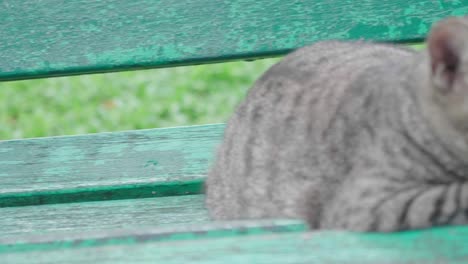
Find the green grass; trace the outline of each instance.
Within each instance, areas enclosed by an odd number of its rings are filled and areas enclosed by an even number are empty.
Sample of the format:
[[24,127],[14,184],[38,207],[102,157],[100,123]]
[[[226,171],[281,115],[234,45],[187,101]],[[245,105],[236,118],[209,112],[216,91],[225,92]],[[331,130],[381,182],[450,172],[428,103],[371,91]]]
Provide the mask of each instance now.
[[196,66],[102,74],[0,83],[0,139],[9,139],[77,134],[198,124],[224,122],[243,97],[254,81],[270,66],[279,59],[268,59],[251,62],[236,62]]

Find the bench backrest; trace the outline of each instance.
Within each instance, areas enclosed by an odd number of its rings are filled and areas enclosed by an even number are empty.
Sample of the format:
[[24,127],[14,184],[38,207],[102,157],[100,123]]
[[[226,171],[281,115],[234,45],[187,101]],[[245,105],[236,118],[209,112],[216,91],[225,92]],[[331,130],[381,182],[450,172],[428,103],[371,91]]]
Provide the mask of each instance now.
[[226,0],[222,1],[202,0],[145,0],[123,1],[111,0],[101,1],[87,0],[65,1],[51,0],[47,1],[3,1],[0,10],[0,44],[0,80],[11,80],[136,69],[217,62],[238,59],[252,59],[285,54],[293,49],[324,39],[355,39],[362,38],[382,41],[405,42],[422,41],[432,22],[449,15],[461,15],[467,13],[465,1],[446,1],[442,4],[438,1],[416,0],[368,0],[364,1],[344,0],[293,1],[275,0]]

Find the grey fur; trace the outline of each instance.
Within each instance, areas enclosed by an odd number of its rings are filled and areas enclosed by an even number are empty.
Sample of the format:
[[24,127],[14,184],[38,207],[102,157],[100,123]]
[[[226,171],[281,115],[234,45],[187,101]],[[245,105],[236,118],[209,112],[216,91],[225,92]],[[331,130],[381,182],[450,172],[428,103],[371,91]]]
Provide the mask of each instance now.
[[[307,220],[312,229],[346,229],[360,231],[391,231],[429,227],[438,225],[467,223],[468,209],[468,72],[468,24],[466,18],[452,19],[440,23],[439,31],[434,29],[431,53],[426,50],[418,52],[398,46],[361,42],[322,42],[297,50],[272,67],[259,79],[227,123],[224,140],[218,150],[216,160],[207,178],[207,206],[213,219],[302,218]],[[445,43],[455,44],[459,62],[455,79],[447,79],[445,59],[435,60],[436,56]],[[447,34],[455,27],[457,34]]]

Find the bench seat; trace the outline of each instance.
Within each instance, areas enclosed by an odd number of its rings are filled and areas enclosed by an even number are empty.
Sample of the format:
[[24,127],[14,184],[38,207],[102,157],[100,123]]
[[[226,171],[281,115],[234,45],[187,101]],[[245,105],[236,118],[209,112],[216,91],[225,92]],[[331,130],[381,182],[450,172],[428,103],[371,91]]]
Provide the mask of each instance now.
[[119,199],[139,198],[202,193],[202,181],[205,176],[216,146],[221,139],[224,127],[223,123],[210,125],[143,130],[75,136],[56,137],[5,141],[0,141],[0,207],[18,206]]
[[433,228],[429,230],[387,234],[364,234],[345,232],[306,232],[300,222],[278,220],[274,222],[217,223],[210,226],[194,226],[176,231],[170,229],[147,229],[143,232],[137,230],[120,232],[114,235],[100,233],[94,234],[87,239],[79,235],[68,235],[66,240],[60,237],[30,238],[9,246],[5,245],[4,239],[0,239],[0,250],[2,263],[36,263],[105,263],[254,263],[277,264],[294,263],[379,264],[405,264],[422,263],[426,264],[453,263],[468,263],[468,227]]
[[109,201],[65,203],[39,206],[28,206],[0,208],[0,238],[5,236],[35,234],[42,235],[58,232],[66,231],[83,232],[87,231],[110,230],[133,227],[149,227],[180,224],[209,222],[208,213],[203,204],[204,200],[203,195],[182,195],[140,199],[130,199]]

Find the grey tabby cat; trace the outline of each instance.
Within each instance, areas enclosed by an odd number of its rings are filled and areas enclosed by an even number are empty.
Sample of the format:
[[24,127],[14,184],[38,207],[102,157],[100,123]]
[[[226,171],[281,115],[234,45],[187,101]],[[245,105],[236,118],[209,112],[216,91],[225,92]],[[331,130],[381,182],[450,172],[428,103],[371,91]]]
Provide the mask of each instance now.
[[447,18],[434,26],[428,38],[428,50],[419,52],[399,46],[361,42],[322,42],[297,50],[269,69],[256,83],[227,124],[224,141],[218,150],[217,158],[207,180],[207,205],[213,219],[296,218],[306,219],[312,229],[345,229],[357,231],[392,231],[423,228],[440,225],[466,224],[468,220],[468,18]]

